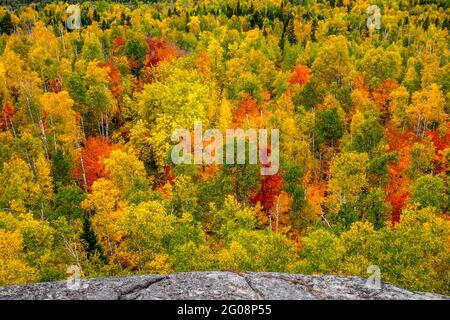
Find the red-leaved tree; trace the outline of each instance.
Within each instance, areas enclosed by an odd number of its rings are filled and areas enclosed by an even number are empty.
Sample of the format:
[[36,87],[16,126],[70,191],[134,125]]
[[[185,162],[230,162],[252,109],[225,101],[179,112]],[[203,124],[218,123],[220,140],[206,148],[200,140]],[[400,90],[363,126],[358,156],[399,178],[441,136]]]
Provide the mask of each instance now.
[[90,190],[93,183],[98,179],[105,176],[103,159],[108,157],[111,151],[121,148],[117,145],[110,145],[109,140],[98,136],[96,137],[88,137],[83,148],[82,148],[77,160],[76,164],[73,169],[73,176],[81,182],[83,189]]
[[309,79],[311,75],[311,71],[307,66],[301,65],[297,65],[292,73],[289,82],[292,84],[298,84],[303,87],[309,80]]
[[0,120],[1,125],[0,127],[7,130],[12,126],[12,121],[14,114],[15,110],[13,105],[11,102],[7,101],[3,104],[3,105],[1,113],[1,122]]

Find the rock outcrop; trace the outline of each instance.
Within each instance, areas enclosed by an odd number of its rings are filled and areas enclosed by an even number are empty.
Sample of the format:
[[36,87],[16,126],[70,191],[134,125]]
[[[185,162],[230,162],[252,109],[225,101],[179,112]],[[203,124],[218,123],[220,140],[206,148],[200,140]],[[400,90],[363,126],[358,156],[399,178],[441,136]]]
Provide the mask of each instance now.
[[308,275],[277,273],[201,272],[190,272],[188,273],[177,273],[169,275],[148,275],[83,279],[78,282],[69,283],[64,281],[0,287],[0,299],[72,299],[76,300],[85,299],[95,300],[100,299],[170,299],[174,300],[193,299],[280,299],[284,300],[297,299],[440,299],[450,299],[450,297],[430,293],[416,292],[409,291],[387,283],[383,283],[378,287],[368,285],[367,279],[351,276],[319,275]]

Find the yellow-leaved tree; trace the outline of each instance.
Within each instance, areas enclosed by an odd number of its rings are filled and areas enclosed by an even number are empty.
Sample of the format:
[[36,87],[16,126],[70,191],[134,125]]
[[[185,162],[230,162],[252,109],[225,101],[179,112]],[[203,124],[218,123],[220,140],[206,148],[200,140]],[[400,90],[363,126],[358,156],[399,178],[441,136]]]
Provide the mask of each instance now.
[[367,185],[366,170],[368,162],[368,156],[366,153],[346,152],[348,153],[342,152],[334,157],[331,162],[330,175],[331,177],[329,181],[328,188],[330,193],[329,202],[333,209],[338,210],[343,204],[354,202],[362,190]]
[[5,285],[29,283],[37,280],[36,271],[26,263],[23,250],[23,240],[21,235],[18,231],[10,232],[6,232],[0,228],[0,286]]
[[62,91],[58,93],[45,93],[40,100],[43,106],[43,109],[46,116],[46,132],[49,149],[56,153],[57,148],[61,146],[65,153],[69,153],[74,157],[75,148],[78,144],[81,136],[80,129],[78,125],[75,112],[73,109],[74,102],[67,91]]
[[417,92],[412,95],[412,104],[407,107],[406,111],[409,115],[412,121],[412,125],[415,129],[416,135],[424,137],[423,136],[428,127],[434,123],[441,123],[445,121],[447,117],[444,109],[445,107],[445,96],[438,84],[433,83],[429,87]]

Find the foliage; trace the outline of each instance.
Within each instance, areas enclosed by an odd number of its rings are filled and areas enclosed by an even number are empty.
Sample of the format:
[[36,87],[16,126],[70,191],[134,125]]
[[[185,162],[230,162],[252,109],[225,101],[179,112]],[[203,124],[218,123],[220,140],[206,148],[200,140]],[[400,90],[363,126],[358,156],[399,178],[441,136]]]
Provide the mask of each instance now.
[[[166,2],[80,1],[82,29],[74,31],[65,28],[67,3],[53,0],[30,4],[10,2],[0,8],[0,285],[65,279],[68,265],[77,265],[85,276],[213,270],[304,272],[367,276],[367,266],[379,265],[382,279],[412,289],[448,293],[447,273],[449,268],[448,173],[450,160],[448,10],[443,1],[378,1],[382,14],[380,30],[366,30],[366,1],[211,1]],[[202,131],[215,128],[225,136],[227,129],[279,129],[280,170],[272,176],[261,175],[261,163],[195,164],[176,164],[169,158],[175,142],[170,139],[175,129],[186,129],[193,141],[195,121],[202,121]],[[273,150],[260,147],[260,153]]]

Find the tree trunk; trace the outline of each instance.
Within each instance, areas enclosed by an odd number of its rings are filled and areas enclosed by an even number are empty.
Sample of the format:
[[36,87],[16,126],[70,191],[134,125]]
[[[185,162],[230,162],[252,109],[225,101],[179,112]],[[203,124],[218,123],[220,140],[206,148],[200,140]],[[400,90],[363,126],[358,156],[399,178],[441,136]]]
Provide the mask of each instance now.
[[109,136],[109,126],[108,115],[106,112],[105,114],[106,130],[106,138],[110,137]]
[[43,200],[41,200],[40,216],[41,220],[43,221],[45,218],[44,213],[44,209]]
[[278,230],[279,214],[279,198],[280,196],[277,197],[276,212],[276,222],[275,231],[277,234]]
[[42,140],[44,145],[44,149],[46,154],[47,161],[50,161],[49,156],[47,142],[45,131],[45,130],[42,119],[39,120],[40,131],[41,129]]
[[82,170],[83,181],[85,186],[85,192],[87,192],[87,181],[85,169],[84,162],[82,154],[82,152],[80,152],[80,162]]
[[12,128],[14,138],[17,138],[16,132],[14,126],[14,125],[11,119],[9,119],[11,126],[11,130]]
[[85,129],[84,124],[83,118],[84,117],[80,116],[80,119],[82,131],[83,137],[83,141],[86,141]]

